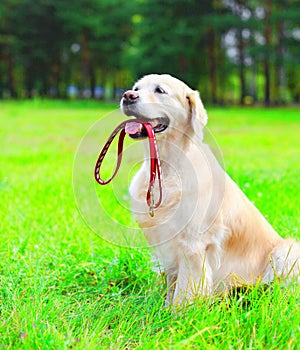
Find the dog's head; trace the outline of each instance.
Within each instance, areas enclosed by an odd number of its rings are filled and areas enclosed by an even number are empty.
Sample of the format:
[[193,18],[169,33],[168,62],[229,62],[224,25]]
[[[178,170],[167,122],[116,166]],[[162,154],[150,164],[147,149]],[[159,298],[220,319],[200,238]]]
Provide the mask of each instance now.
[[[207,119],[207,115],[199,95],[198,91],[194,91],[181,81],[169,75],[165,74],[160,75],[152,74],[144,77],[135,83],[132,90],[129,90],[124,93],[120,104],[124,114],[131,116],[150,123],[153,127],[155,132],[161,134],[168,133],[168,129],[173,128],[180,130],[184,130],[190,127],[197,133],[206,125]],[[145,137],[147,134],[141,128],[130,135],[135,138]]]

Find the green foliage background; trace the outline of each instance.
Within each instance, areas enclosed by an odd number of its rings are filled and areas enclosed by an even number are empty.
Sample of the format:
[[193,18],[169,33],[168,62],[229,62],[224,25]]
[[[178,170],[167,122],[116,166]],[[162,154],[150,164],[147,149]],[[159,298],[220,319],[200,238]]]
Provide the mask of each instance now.
[[95,88],[101,86],[106,88],[106,99],[120,93],[119,88],[129,88],[134,81],[143,74],[159,72],[170,73],[185,81],[194,88],[199,88],[206,101],[219,104],[237,102],[247,105],[258,101],[267,104],[300,103],[299,49],[300,33],[299,23],[300,9],[298,0],[268,0],[263,2],[254,0],[185,0],[136,0],[130,1],[110,0],[67,0],[2,0],[0,4],[0,97],[30,97],[38,95],[68,98],[67,87],[74,86],[78,87],[80,96],[95,96]]

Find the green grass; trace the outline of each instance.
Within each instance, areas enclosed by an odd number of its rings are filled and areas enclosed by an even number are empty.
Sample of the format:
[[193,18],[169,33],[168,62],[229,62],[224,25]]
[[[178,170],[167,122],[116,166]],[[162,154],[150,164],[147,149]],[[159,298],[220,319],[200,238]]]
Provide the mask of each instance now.
[[[164,277],[151,271],[151,259],[148,250],[135,250],[110,244],[96,234],[84,223],[75,203],[72,186],[72,173],[74,157],[79,143],[87,130],[102,116],[117,108],[117,103],[32,101],[28,102],[0,102],[0,216],[0,348],[9,349],[180,349],[298,349],[300,341],[300,290],[275,285],[271,288],[254,287],[237,295],[207,299],[201,298],[192,306],[175,314],[163,308],[165,288]],[[300,219],[299,160],[300,139],[299,134],[299,110],[290,108],[282,109],[258,109],[220,108],[209,110],[209,127],[222,151],[226,169],[282,236],[300,237],[299,228]],[[112,212],[117,212],[121,220],[129,220],[127,211],[112,203]],[[116,187],[124,182],[119,177],[116,181]],[[103,137],[112,130],[103,130]]]

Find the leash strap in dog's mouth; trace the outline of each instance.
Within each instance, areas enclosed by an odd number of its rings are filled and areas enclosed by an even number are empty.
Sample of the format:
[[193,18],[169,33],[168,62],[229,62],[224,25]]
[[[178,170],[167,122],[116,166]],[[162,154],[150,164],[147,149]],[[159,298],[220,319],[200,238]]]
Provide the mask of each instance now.
[[[146,200],[149,207],[149,213],[152,218],[154,215],[154,209],[158,207],[161,203],[162,199],[162,188],[161,165],[158,150],[155,133],[150,123],[144,122],[140,120],[135,119],[131,119],[121,123],[121,124],[117,126],[102,149],[100,153],[95,166],[94,175],[97,182],[101,185],[105,185],[109,183],[116,175],[121,165],[123,148],[124,140],[126,134],[125,129],[126,125],[130,123],[141,123],[147,132],[149,141],[150,155],[150,172],[149,185],[146,197]],[[102,163],[109,148],[114,139],[119,132],[120,132],[118,143],[118,157],[116,166],[114,171],[112,175],[109,179],[105,180],[101,179],[100,171]],[[156,178],[158,178],[159,188],[159,199],[155,204],[154,197],[154,187]]]

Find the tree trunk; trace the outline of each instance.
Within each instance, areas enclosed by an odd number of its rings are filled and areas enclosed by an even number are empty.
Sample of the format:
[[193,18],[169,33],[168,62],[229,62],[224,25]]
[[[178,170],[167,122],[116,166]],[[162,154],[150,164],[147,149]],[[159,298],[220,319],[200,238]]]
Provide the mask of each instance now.
[[91,55],[88,46],[88,30],[83,30],[81,37],[81,47],[82,45],[81,53],[81,61],[82,81],[82,87],[85,88],[90,85],[89,84],[90,62]]
[[13,72],[14,68],[13,60],[13,56],[10,47],[7,59],[8,73],[7,71],[8,77],[8,87],[10,94],[11,97],[15,98],[17,97],[15,85],[15,81]]
[[239,60],[239,69],[240,89],[240,104],[243,105],[244,103],[245,98],[246,94],[246,86],[245,71],[244,60],[245,62],[244,43],[242,35],[242,29],[239,29],[238,32],[238,40]]
[[276,98],[276,102],[280,104],[284,103],[285,102],[285,98],[284,93],[286,86],[285,80],[284,57],[284,49],[283,44],[284,32],[284,28],[283,21],[279,20],[277,24],[277,37],[278,39],[276,51],[277,57],[276,61],[275,74],[275,82]]
[[215,104],[217,103],[217,73],[216,52],[216,39],[215,34],[213,28],[209,28],[208,31],[208,56],[209,60],[208,64],[209,68],[209,83],[211,99],[212,103]]
[[[253,98],[253,102],[256,102],[257,100],[257,64],[256,57],[254,56],[251,57],[250,77],[249,88],[251,97]],[[254,46],[256,45],[255,40],[255,34],[253,30],[251,33],[250,44],[250,46]]]
[[25,83],[26,95],[29,99],[33,98],[34,80],[35,80],[34,76],[34,69],[32,63],[29,63],[26,69],[25,70]]
[[90,75],[89,73],[90,78],[90,82],[91,96],[93,99],[95,96],[96,79],[96,78],[94,66],[93,64],[90,64]]
[[265,13],[266,11],[265,20],[265,26],[264,30],[265,42],[266,50],[264,60],[264,66],[265,88],[265,93],[264,102],[267,107],[271,104],[270,90],[271,86],[270,71],[270,59],[269,55],[271,42],[271,37],[272,31],[270,19],[271,15],[272,0],[266,0]]

